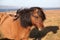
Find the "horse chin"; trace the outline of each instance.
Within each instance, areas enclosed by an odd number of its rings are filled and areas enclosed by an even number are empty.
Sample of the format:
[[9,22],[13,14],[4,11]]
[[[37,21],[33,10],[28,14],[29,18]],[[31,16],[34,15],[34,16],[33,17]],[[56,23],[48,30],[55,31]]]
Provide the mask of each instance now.
[[35,25],[31,27],[33,28],[31,29],[35,28],[39,30],[39,31],[43,30],[38,26]]
[[31,28],[31,30],[35,28],[39,30],[40,32],[42,29],[39,25],[37,26],[38,25],[33,25]]
[[42,30],[40,26],[36,26],[35,24],[35,26],[40,32]]

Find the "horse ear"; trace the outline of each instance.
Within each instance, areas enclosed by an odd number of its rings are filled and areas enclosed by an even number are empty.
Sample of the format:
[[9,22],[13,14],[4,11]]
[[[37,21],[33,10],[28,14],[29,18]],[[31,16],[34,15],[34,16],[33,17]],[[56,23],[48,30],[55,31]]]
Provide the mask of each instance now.
[[18,9],[16,13],[18,15],[22,14],[23,11],[25,11],[21,8],[22,9]]
[[16,17],[14,20],[17,20],[19,17],[21,13],[20,14],[21,10],[22,9],[18,9],[16,12],[15,18]]

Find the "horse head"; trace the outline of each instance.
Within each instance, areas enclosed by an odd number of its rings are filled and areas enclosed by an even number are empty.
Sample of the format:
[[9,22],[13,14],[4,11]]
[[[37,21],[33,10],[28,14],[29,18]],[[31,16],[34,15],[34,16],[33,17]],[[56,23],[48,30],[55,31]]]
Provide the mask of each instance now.
[[30,26],[34,26],[38,28],[39,30],[43,28],[44,27],[43,22],[46,18],[44,13],[42,9],[43,8],[37,7],[33,7],[29,8],[28,10],[28,8],[20,10],[20,9],[17,10],[17,14],[20,19],[21,23],[22,26],[26,28],[26,27]]
[[44,27],[43,22],[46,18],[44,13],[42,9],[43,8],[36,7],[32,7],[30,8],[31,12],[31,20],[33,25],[34,23],[34,27],[35,26],[40,30],[42,30]]

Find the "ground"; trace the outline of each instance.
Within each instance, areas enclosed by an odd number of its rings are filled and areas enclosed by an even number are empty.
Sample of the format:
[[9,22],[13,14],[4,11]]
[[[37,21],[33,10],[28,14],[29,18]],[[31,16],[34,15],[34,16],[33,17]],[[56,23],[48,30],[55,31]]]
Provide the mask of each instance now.
[[47,33],[47,35],[43,38],[41,39],[44,40],[60,40],[60,14],[60,10],[44,10],[44,11],[46,15],[46,19],[44,23],[45,26],[57,26],[59,29],[59,31],[58,29],[56,34],[55,34],[51,32]]

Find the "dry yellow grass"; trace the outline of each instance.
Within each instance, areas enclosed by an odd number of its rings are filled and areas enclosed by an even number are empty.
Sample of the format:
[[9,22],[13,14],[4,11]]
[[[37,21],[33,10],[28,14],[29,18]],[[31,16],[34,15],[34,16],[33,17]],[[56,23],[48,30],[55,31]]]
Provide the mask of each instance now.
[[[47,33],[47,35],[41,39],[44,40],[60,40],[60,10],[44,10],[44,12],[46,16],[46,21],[45,19],[44,24],[45,28],[47,26],[58,26],[59,28],[59,29],[56,34],[54,34],[51,32]],[[9,13],[16,13],[14,12],[6,12]],[[5,12],[0,12],[0,13],[4,13]]]
[[54,34],[51,32],[47,33],[47,35],[43,38],[41,39],[44,40],[60,40],[60,10],[44,10],[46,17],[46,19],[44,23],[45,26],[58,26],[59,28],[59,29],[56,34]]

